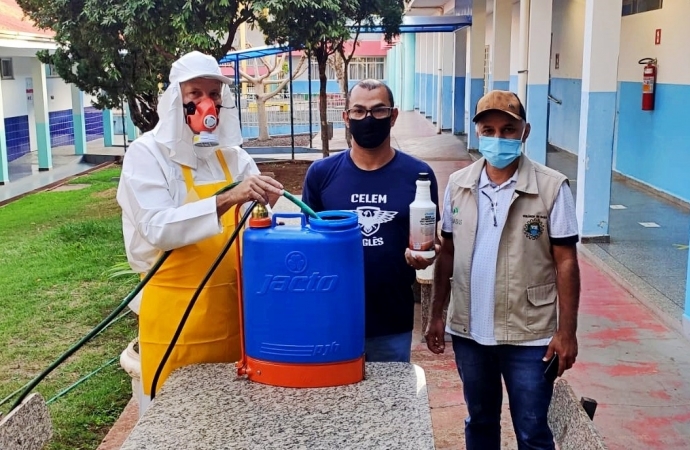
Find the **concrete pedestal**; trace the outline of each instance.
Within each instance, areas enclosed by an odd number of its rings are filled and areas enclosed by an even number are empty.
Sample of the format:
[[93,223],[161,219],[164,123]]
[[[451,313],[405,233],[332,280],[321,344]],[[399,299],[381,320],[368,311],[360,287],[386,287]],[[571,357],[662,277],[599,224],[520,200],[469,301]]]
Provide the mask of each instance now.
[[366,363],[366,380],[356,384],[331,388],[299,389],[273,387],[236,378],[234,364],[204,364],[185,367],[173,372],[152,404],[120,450],[149,449],[283,449],[291,448],[328,449],[344,448],[359,449],[389,448],[422,450],[435,448],[424,372],[420,367],[405,363]]

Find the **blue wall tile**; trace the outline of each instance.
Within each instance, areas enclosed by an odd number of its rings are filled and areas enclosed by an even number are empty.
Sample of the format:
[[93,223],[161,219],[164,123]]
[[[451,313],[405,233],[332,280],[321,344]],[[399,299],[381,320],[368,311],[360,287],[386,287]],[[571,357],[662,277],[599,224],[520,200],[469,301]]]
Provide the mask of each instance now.
[[67,110],[49,112],[49,122],[51,146],[54,147],[65,145],[74,145],[73,119],[72,114],[72,109]]
[[103,138],[104,134],[103,129],[103,115],[102,111],[97,109],[93,107],[85,107],[84,112],[86,128],[87,141],[92,141],[101,138]]
[[30,152],[29,123],[28,116],[18,116],[4,119],[8,161],[14,160]]

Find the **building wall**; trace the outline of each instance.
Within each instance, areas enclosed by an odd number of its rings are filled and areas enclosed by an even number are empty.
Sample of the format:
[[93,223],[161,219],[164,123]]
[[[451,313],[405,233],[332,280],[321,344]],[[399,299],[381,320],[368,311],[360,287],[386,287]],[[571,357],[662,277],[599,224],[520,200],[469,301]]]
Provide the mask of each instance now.
[[[32,79],[31,69],[33,58],[12,58],[14,79],[1,81],[3,96],[4,119],[8,154],[8,160],[12,161],[26,154],[32,150],[38,150],[35,135],[35,121],[33,105],[27,98],[26,90],[27,84],[27,79],[31,79],[35,90],[37,82]],[[50,77],[46,79],[46,93],[49,116],[49,121],[52,146],[74,144],[71,96],[71,87],[60,78]],[[102,137],[103,129],[101,113],[91,106],[92,97],[87,94],[84,98],[85,115],[87,127],[87,139],[92,140]]]
[[[553,19],[552,28],[553,32],[551,65],[550,94],[562,103],[549,102],[549,129],[548,133],[549,141],[554,146],[576,153],[579,143],[579,127],[581,103],[583,47],[584,39],[585,0],[554,0],[553,7]],[[555,66],[556,54],[559,55],[559,68]]]
[[[690,154],[687,143],[690,138],[690,129],[682,123],[686,107],[690,102],[690,59],[687,55],[687,44],[690,40],[690,28],[686,23],[690,10],[690,2],[666,1],[661,9],[622,17],[621,44],[618,67],[617,119],[614,140],[614,170],[686,201],[690,201],[690,186],[684,182],[690,162]],[[549,143],[573,153],[578,152],[584,25],[585,0],[554,0],[553,39],[550,92],[553,97],[563,102],[560,106],[550,101]],[[642,67],[637,61],[645,57],[658,58],[658,72],[655,111],[641,111]],[[663,30],[660,46],[654,43],[655,29]],[[555,53],[559,53],[559,69],[555,68]]]
[[[687,182],[690,165],[690,129],[685,123],[686,110],[690,102],[690,59],[688,55],[688,44],[690,40],[690,28],[687,24],[687,19],[690,15],[690,2],[664,1],[662,9],[623,17],[621,47],[618,69],[619,79],[617,146],[615,169],[628,176],[690,202],[690,186]],[[641,111],[642,67],[637,61],[644,57],[658,58],[658,76],[656,88],[655,111]],[[654,45],[655,29],[662,29],[661,45]]]

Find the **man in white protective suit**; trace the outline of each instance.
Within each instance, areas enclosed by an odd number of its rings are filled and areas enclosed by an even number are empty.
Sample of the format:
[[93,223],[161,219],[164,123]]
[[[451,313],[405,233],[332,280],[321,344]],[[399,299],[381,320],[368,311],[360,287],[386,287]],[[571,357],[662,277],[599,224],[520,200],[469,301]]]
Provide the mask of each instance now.
[[[145,410],[150,399],[154,376],[196,289],[236,227],[236,209],[251,201],[272,205],[282,193],[282,184],[267,176],[262,176],[252,158],[240,147],[242,140],[238,115],[230,85],[232,80],[222,75],[216,59],[198,52],[190,52],[174,62],[170,72],[168,87],[161,97],[158,106],[159,124],[131,144],[124,159],[117,197],[122,210],[123,232],[128,261],[133,270],[144,276],[164,251],[174,250],[130,306],[139,316],[139,343],[141,367],[140,415]],[[238,307],[236,256],[234,246],[227,254],[202,291],[154,388],[159,390],[171,370],[190,364],[232,362],[240,359],[239,311]],[[240,180],[234,189],[215,195],[222,187]]]

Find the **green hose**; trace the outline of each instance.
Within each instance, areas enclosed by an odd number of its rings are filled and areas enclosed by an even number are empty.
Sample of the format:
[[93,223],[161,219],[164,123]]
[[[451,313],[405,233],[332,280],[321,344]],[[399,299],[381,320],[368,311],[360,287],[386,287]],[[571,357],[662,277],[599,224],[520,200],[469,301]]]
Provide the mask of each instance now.
[[283,196],[297,205],[304,212],[308,215],[313,218],[320,219],[319,215],[303,202],[292,194],[285,190],[284,191]]
[[[111,323],[129,304],[138,294],[167,259],[173,250],[169,250],[162,254],[145,276],[115,309],[100,323],[92,330],[53,362],[49,366],[26,385],[26,387],[15,401],[10,410],[11,411],[18,407],[30,392],[47,376],[80,348],[97,335]],[[216,195],[232,189],[240,183],[234,182],[224,187],[215,194]]]
[[[14,403],[9,411],[11,411],[18,407],[30,392],[46,377],[61,364],[94,337],[104,330],[129,304],[139,293],[148,282],[167,259],[173,250],[169,250],[162,254],[145,276],[115,309],[100,323],[92,330],[52,363],[43,371],[28,383]],[[289,200],[296,204],[300,209],[313,218],[319,218],[318,214],[307,205],[292,194],[284,189],[283,195]],[[224,187],[214,194],[217,195],[229,191],[241,182],[234,182]],[[20,391],[16,391],[2,401],[4,402],[15,395],[15,393]]]

